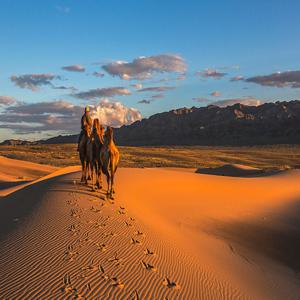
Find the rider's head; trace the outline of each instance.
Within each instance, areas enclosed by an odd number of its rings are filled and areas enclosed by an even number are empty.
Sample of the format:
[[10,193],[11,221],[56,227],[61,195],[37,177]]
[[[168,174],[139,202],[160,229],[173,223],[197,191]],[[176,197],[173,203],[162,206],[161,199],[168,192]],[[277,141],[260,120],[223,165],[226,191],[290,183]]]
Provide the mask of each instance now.
[[85,113],[88,114],[90,113],[90,108],[91,107],[87,106],[85,108]]

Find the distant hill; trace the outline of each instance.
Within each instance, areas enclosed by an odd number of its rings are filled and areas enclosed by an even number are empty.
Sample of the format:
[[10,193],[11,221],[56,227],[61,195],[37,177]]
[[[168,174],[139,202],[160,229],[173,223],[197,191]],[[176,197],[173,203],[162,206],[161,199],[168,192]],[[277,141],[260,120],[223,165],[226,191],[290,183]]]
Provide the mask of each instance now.
[[77,143],[79,135],[77,134],[75,135],[61,135],[44,140],[40,140],[39,143],[42,144],[66,144]]
[[[300,144],[300,100],[296,100],[288,102],[265,103],[259,106],[249,106],[238,104],[221,108],[217,106],[212,105],[205,107],[182,108],[156,114],[148,118],[137,121],[130,125],[120,127],[114,130],[115,139],[118,145],[146,146],[155,145],[252,145],[275,144]],[[68,135],[66,136],[59,136],[44,140],[39,141],[40,144],[51,144],[76,143],[78,139],[78,135]]]
[[6,140],[0,143],[0,145],[9,145],[13,146],[22,145],[30,145],[39,144],[39,142],[35,142],[22,140],[16,139],[9,139],[7,140]]
[[123,126],[115,131],[117,143],[121,145],[227,145],[281,144],[300,144],[300,101],[268,103],[258,106],[249,106],[238,104],[221,108],[213,105],[198,108],[194,107],[177,109],[167,112],[156,114],[148,118],[134,123],[128,126]]

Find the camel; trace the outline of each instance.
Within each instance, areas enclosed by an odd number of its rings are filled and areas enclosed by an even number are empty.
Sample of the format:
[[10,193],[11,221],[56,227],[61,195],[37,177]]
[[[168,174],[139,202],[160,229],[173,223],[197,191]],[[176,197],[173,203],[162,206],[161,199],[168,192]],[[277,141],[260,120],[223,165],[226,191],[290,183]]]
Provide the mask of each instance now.
[[88,168],[87,157],[87,143],[90,139],[91,132],[89,131],[87,131],[82,138],[79,145],[79,155],[82,167],[82,171],[81,182],[84,182],[86,185],[87,183]]
[[97,188],[101,189],[102,187],[102,181],[101,174],[102,170],[101,166],[100,153],[104,143],[103,134],[104,136],[104,129],[100,124],[99,120],[98,119],[94,119],[93,124],[93,128],[89,139],[86,146],[86,161],[91,175],[92,189],[94,192],[94,173],[96,176],[96,184]]
[[106,176],[107,182],[107,194],[112,200],[113,198],[113,193],[115,193],[114,188],[114,178],[117,168],[119,160],[119,152],[113,140],[113,130],[111,127],[107,127],[105,134],[105,139],[104,144],[101,150],[100,155],[101,163],[103,172]]

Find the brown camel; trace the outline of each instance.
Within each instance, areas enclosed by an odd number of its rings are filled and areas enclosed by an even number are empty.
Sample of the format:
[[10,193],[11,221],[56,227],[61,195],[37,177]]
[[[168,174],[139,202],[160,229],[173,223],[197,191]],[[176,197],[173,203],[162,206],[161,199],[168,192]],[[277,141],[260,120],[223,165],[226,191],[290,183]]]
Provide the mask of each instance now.
[[102,170],[101,166],[100,153],[104,143],[104,129],[100,124],[99,120],[98,119],[94,119],[93,124],[93,128],[91,134],[91,135],[87,143],[86,150],[86,159],[88,167],[90,171],[92,184],[92,188],[94,191],[94,173],[96,177],[96,185],[100,190],[102,187],[102,181],[101,174]]
[[117,168],[119,160],[119,152],[113,140],[113,130],[111,127],[107,127],[105,134],[105,138],[103,147],[102,148],[100,154],[101,163],[103,172],[106,176],[108,188],[107,186],[107,195],[112,199],[113,199],[114,187],[114,178]]

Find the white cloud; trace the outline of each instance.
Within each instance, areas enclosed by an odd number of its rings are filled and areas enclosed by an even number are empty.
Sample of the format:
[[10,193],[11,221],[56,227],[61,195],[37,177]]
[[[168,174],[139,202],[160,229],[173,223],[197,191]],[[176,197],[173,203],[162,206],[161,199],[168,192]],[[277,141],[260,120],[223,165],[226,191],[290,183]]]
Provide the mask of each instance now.
[[102,66],[104,70],[113,76],[117,76],[124,80],[137,79],[141,80],[146,79],[152,77],[154,73],[182,73],[186,71],[187,67],[186,63],[183,58],[179,55],[171,54],[162,54],[154,56],[146,57],[140,57],[135,59],[131,62],[121,61],[115,61]]
[[[10,129],[19,134],[43,133],[50,132],[54,134],[63,133],[63,134],[78,133],[80,129],[80,120],[84,110],[84,106],[75,105],[67,101],[60,100],[58,101],[54,101],[31,103],[23,103],[6,107],[0,114],[0,128]],[[141,119],[141,114],[137,109],[127,107],[120,102],[111,102],[107,99],[104,99],[97,105],[92,108],[91,115],[94,117],[98,117],[102,124],[117,127],[130,124],[135,121]]]
[[110,126],[115,127],[119,127],[123,125],[128,125],[142,118],[141,113],[137,109],[124,106],[121,102],[112,102],[107,99],[103,99],[95,108],[92,113],[93,118],[98,118],[101,124]]

